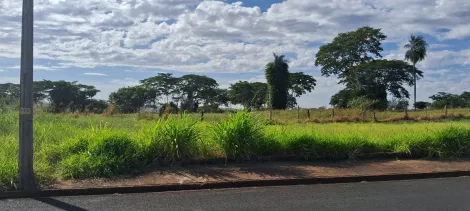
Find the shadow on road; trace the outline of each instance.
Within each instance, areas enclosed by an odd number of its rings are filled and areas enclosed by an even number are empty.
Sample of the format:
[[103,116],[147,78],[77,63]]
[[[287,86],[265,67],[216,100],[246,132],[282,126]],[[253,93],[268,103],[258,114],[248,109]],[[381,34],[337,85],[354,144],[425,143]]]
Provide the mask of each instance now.
[[62,201],[51,198],[35,198],[35,200],[42,202],[57,208],[67,211],[86,211],[88,210],[72,205]]

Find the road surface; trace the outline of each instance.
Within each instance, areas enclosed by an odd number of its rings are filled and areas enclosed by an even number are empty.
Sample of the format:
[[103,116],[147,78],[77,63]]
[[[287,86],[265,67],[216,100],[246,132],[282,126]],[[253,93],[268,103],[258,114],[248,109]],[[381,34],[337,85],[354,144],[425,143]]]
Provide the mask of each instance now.
[[422,210],[428,211],[433,210],[441,211],[446,210],[470,210],[470,178],[458,178],[381,182],[295,186],[210,190],[173,192],[91,196],[60,197],[33,199],[20,199],[0,200],[0,210],[102,210],[106,211],[137,210],[216,210],[344,210]]

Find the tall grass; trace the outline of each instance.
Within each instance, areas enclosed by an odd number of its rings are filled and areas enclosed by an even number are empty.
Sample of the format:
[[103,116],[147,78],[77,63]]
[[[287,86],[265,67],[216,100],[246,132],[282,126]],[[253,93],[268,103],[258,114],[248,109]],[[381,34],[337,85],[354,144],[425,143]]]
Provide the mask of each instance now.
[[[171,116],[154,120],[143,119],[139,120],[133,115],[91,116],[72,116],[68,114],[52,115],[43,112],[34,116],[34,165],[37,180],[44,186],[59,178],[68,179],[103,177],[138,173],[157,162],[163,161],[169,163],[176,161],[195,159],[205,159],[231,157],[242,158],[252,155],[256,156],[267,155],[294,155],[332,159],[355,158],[358,154],[372,152],[397,152],[423,156],[430,156],[442,158],[470,156],[470,121],[405,123],[387,124],[363,123],[334,123],[326,124],[304,123],[289,123],[269,125],[251,113],[241,112],[229,115],[216,123],[199,121],[197,116]],[[17,180],[18,128],[18,113],[0,114],[0,188],[14,189]]]
[[213,137],[216,142],[219,143],[224,152],[227,157],[241,158],[256,154],[261,144],[264,140],[264,136],[263,131],[264,128],[261,122],[247,112],[239,112],[235,114],[230,114],[228,119],[215,124],[213,127]]

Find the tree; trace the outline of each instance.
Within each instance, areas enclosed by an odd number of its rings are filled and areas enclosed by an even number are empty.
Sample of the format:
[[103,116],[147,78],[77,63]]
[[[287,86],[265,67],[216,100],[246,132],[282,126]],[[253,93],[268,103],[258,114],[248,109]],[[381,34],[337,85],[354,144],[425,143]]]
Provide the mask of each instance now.
[[341,90],[337,93],[331,97],[330,101],[330,105],[331,105],[336,108],[348,108],[350,107],[350,103],[354,98],[358,96],[358,95],[354,90],[346,88],[346,89]]
[[108,103],[107,102],[103,100],[90,99],[88,100],[87,101],[85,110],[88,112],[100,114],[104,112],[108,107]]
[[[75,81],[71,82],[63,81],[51,81],[45,80],[37,85],[42,87],[43,91],[42,93],[47,93],[48,99],[51,104],[49,110],[53,112],[64,112],[68,109],[73,112],[77,111],[82,112],[84,111],[90,99],[92,99],[99,91],[93,86],[79,84]],[[41,99],[40,95],[36,95],[37,99]]]
[[[411,35],[409,42],[409,43],[404,46],[407,50],[408,49],[406,53],[405,54],[405,59],[412,62],[414,69],[416,69],[416,64],[420,61],[424,60],[427,55],[427,49],[428,45],[423,36],[417,36]],[[414,103],[416,103],[416,72],[414,75]],[[415,109],[416,111],[416,106]]]
[[268,100],[273,109],[286,109],[287,107],[288,94],[289,82],[289,71],[288,61],[284,59],[285,55],[279,55],[274,54],[274,61],[270,62],[266,65],[265,73],[268,87],[268,94],[269,98]]
[[[373,99],[375,103],[371,108],[378,110],[385,110],[388,104],[387,97],[389,92],[394,98],[409,98],[409,94],[404,85],[413,85],[413,67],[405,62],[398,60],[375,60],[369,62],[360,64],[355,67],[355,74],[354,79],[351,79],[343,91],[332,97],[330,104],[342,107],[346,105],[353,99],[360,97],[364,97],[368,99]],[[421,77],[423,73],[419,70],[416,69],[417,77]]]
[[267,83],[258,82],[250,83],[246,81],[240,81],[231,85],[228,91],[228,95],[231,103],[234,104],[241,104],[245,109],[249,110],[253,108],[260,109],[266,103],[267,89]]
[[349,107],[354,108],[360,109],[362,114],[362,121],[366,120],[365,119],[365,116],[367,111],[373,108],[373,106],[377,104],[377,100],[373,99],[370,99],[366,97],[358,97],[356,98],[355,98],[349,102]]
[[117,106],[119,111],[122,113],[132,113],[136,112],[146,104],[151,102],[155,100],[156,96],[156,91],[152,89],[147,88],[143,86],[135,86],[131,87],[120,88],[117,92],[111,93],[109,97],[109,102]]
[[156,96],[164,95],[165,99],[165,103],[169,103],[170,99],[172,95],[176,94],[177,90],[178,78],[173,77],[171,73],[158,73],[158,75],[150,78],[145,79],[140,81],[143,86],[150,88],[156,91]]
[[289,73],[289,89],[288,87],[289,93],[289,100],[288,101],[291,106],[290,107],[297,105],[297,103],[296,98],[297,98],[308,92],[312,92],[312,91],[316,85],[316,81],[312,76],[305,74],[302,72],[298,72],[296,73]]
[[381,31],[381,29],[377,29],[366,26],[353,31],[339,34],[335,37],[331,43],[321,46],[316,56],[315,65],[317,66],[321,66],[321,71],[323,76],[337,75],[340,80],[339,84],[345,84],[354,82],[355,76],[355,70],[358,65],[372,61],[375,58],[379,58],[383,57],[380,53],[384,50],[381,46],[381,41],[385,40],[386,36]]
[[433,100],[433,102],[430,106],[437,109],[441,109],[445,106],[453,108],[465,107],[465,102],[463,98],[460,95],[443,92],[438,92],[438,93],[429,97],[429,98]]
[[409,104],[409,102],[405,99],[401,99],[393,98],[388,104],[389,110],[400,111],[402,111],[408,108]]
[[191,112],[196,111],[199,103],[204,103],[210,99],[211,95],[216,92],[214,90],[218,87],[218,83],[212,78],[206,76],[190,74],[191,75],[185,75],[178,79],[177,89],[179,94],[178,100],[181,100],[182,104],[182,109],[187,110]]
[[420,101],[418,103],[417,101],[414,105],[415,108],[418,109],[426,109],[429,105],[431,103]]

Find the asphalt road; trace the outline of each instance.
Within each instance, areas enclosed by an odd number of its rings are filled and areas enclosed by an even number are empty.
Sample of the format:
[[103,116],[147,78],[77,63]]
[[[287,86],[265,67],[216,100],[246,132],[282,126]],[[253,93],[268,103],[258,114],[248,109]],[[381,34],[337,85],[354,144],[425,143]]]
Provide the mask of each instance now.
[[427,211],[436,210],[470,210],[470,178],[447,178],[443,179],[377,182],[339,184],[295,186],[251,188],[193,191],[113,195],[62,197],[31,199],[20,199],[0,200],[0,210],[102,210],[106,211],[137,210],[227,210],[346,210],[423,210]]

